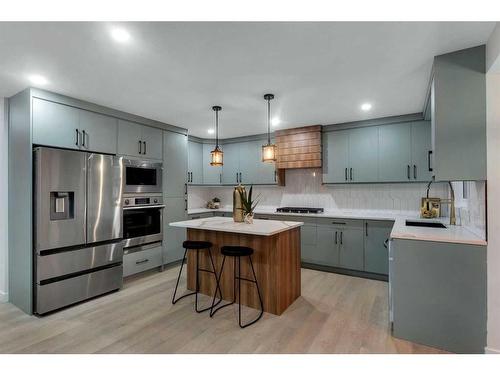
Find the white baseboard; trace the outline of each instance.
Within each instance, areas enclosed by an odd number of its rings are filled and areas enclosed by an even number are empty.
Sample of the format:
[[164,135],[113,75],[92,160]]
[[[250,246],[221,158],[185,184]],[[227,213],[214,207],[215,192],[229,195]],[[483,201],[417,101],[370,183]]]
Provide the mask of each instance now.
[[496,349],[489,347],[485,347],[485,354],[500,354],[500,349]]
[[8,302],[8,293],[6,292],[0,291],[0,303],[4,302]]

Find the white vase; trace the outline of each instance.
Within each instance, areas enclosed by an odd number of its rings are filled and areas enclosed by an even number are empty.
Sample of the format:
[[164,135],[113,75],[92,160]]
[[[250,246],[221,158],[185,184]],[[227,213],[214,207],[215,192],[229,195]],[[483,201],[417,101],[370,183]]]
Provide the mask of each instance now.
[[253,224],[253,220],[254,214],[252,213],[248,213],[246,214],[245,214],[244,218],[244,222],[247,224]]

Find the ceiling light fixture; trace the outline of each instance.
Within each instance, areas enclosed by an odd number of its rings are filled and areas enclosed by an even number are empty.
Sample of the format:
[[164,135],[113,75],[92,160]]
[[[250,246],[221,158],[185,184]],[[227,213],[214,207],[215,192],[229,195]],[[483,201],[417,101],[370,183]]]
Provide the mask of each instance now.
[[115,41],[122,43],[125,43],[129,41],[130,39],[130,35],[125,29],[121,28],[115,28],[111,30],[111,35]]
[[32,84],[40,86],[46,85],[48,82],[48,80],[43,76],[37,74],[33,74],[33,75],[28,76],[28,78]]
[[268,137],[267,144],[262,146],[262,162],[276,162],[276,149],[277,151],[276,145],[271,143],[270,130],[271,124],[270,105],[270,101],[275,98],[273,94],[264,94],[264,98],[267,102],[267,106],[268,114],[267,118],[268,126]]
[[219,132],[218,129],[218,112],[222,110],[221,106],[214,106],[211,108],[215,111],[216,119],[216,124],[215,129],[216,139],[216,143],[215,147],[213,151],[211,151],[211,160],[210,165],[213,166],[223,166],[223,153],[221,149],[219,148],[218,139]]
[[361,109],[364,111],[368,111],[372,109],[372,104],[368,103],[365,103],[361,105]]

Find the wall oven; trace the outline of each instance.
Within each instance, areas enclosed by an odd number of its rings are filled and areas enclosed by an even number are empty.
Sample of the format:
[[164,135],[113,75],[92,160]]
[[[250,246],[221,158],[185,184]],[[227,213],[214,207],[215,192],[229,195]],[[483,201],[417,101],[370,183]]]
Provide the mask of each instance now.
[[123,170],[124,192],[128,194],[155,193],[162,193],[162,162],[157,162],[145,161],[130,159],[123,159]]
[[163,232],[162,227],[164,206],[162,195],[143,195],[141,196],[125,196],[123,203],[123,235],[125,248],[134,247],[163,240]]

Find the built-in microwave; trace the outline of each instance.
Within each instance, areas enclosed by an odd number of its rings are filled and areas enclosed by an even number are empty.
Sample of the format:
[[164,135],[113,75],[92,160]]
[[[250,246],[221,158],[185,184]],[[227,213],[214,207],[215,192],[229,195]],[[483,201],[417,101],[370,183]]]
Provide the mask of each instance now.
[[130,159],[123,159],[123,170],[124,192],[127,193],[162,193],[162,162],[157,162],[145,161]]

